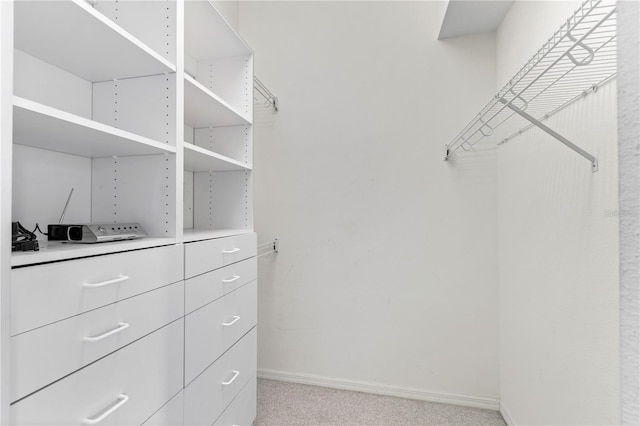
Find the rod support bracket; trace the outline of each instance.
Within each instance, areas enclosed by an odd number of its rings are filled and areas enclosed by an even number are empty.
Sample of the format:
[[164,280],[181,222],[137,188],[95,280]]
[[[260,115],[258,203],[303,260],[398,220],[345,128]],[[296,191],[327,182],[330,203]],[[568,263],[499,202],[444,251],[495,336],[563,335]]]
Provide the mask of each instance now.
[[504,98],[500,98],[499,101],[516,113],[534,125],[553,137],[557,140],[583,157],[591,162],[592,173],[598,171],[598,165],[597,158],[576,145],[560,134],[532,116],[515,106]]

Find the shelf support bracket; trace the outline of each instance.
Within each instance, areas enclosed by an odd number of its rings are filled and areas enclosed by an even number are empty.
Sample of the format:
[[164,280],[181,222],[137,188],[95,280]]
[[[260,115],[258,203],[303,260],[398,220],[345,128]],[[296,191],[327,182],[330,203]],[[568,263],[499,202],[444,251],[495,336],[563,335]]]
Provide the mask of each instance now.
[[592,172],[598,171],[598,162],[596,158],[555,131],[524,111],[513,105],[504,98],[500,98],[500,102],[539,128],[555,138],[562,143],[571,149],[591,162],[592,166]]

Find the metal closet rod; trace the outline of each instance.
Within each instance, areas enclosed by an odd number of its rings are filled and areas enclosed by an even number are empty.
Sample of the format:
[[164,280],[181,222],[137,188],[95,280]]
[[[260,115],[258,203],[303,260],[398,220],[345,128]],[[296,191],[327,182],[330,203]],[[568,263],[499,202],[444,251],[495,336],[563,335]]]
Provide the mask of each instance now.
[[265,100],[266,106],[273,106],[276,112],[279,107],[278,97],[273,94],[258,78],[257,76],[254,76],[254,87],[255,91],[259,93]]
[[257,256],[258,258],[262,257],[267,256],[273,253],[278,253],[279,249],[279,243],[277,237],[272,241],[257,244]]

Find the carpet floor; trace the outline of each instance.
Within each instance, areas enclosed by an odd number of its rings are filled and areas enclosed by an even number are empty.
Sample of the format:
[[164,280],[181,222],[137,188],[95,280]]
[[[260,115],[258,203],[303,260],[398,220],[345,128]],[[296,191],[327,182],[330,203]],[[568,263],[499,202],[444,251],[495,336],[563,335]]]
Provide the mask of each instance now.
[[395,425],[471,425],[476,426],[487,425],[506,426],[499,412],[457,406],[342,390],[262,379],[258,379],[257,417],[253,426],[320,425],[368,425],[372,426]]

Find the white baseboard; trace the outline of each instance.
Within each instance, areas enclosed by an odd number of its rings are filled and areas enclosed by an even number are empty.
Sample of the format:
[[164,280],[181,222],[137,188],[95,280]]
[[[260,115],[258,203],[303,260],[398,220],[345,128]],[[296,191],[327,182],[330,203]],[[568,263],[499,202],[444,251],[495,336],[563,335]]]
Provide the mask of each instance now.
[[508,426],[513,426],[517,425],[508,409],[506,408],[502,402],[499,403],[500,407],[499,411],[507,425]]
[[417,389],[403,388],[385,385],[343,379],[331,378],[313,375],[295,373],[266,369],[258,369],[258,378],[289,382],[369,393],[374,394],[392,396],[424,401],[440,403],[498,411],[500,410],[499,398],[475,396],[461,395],[437,392],[430,392]]

